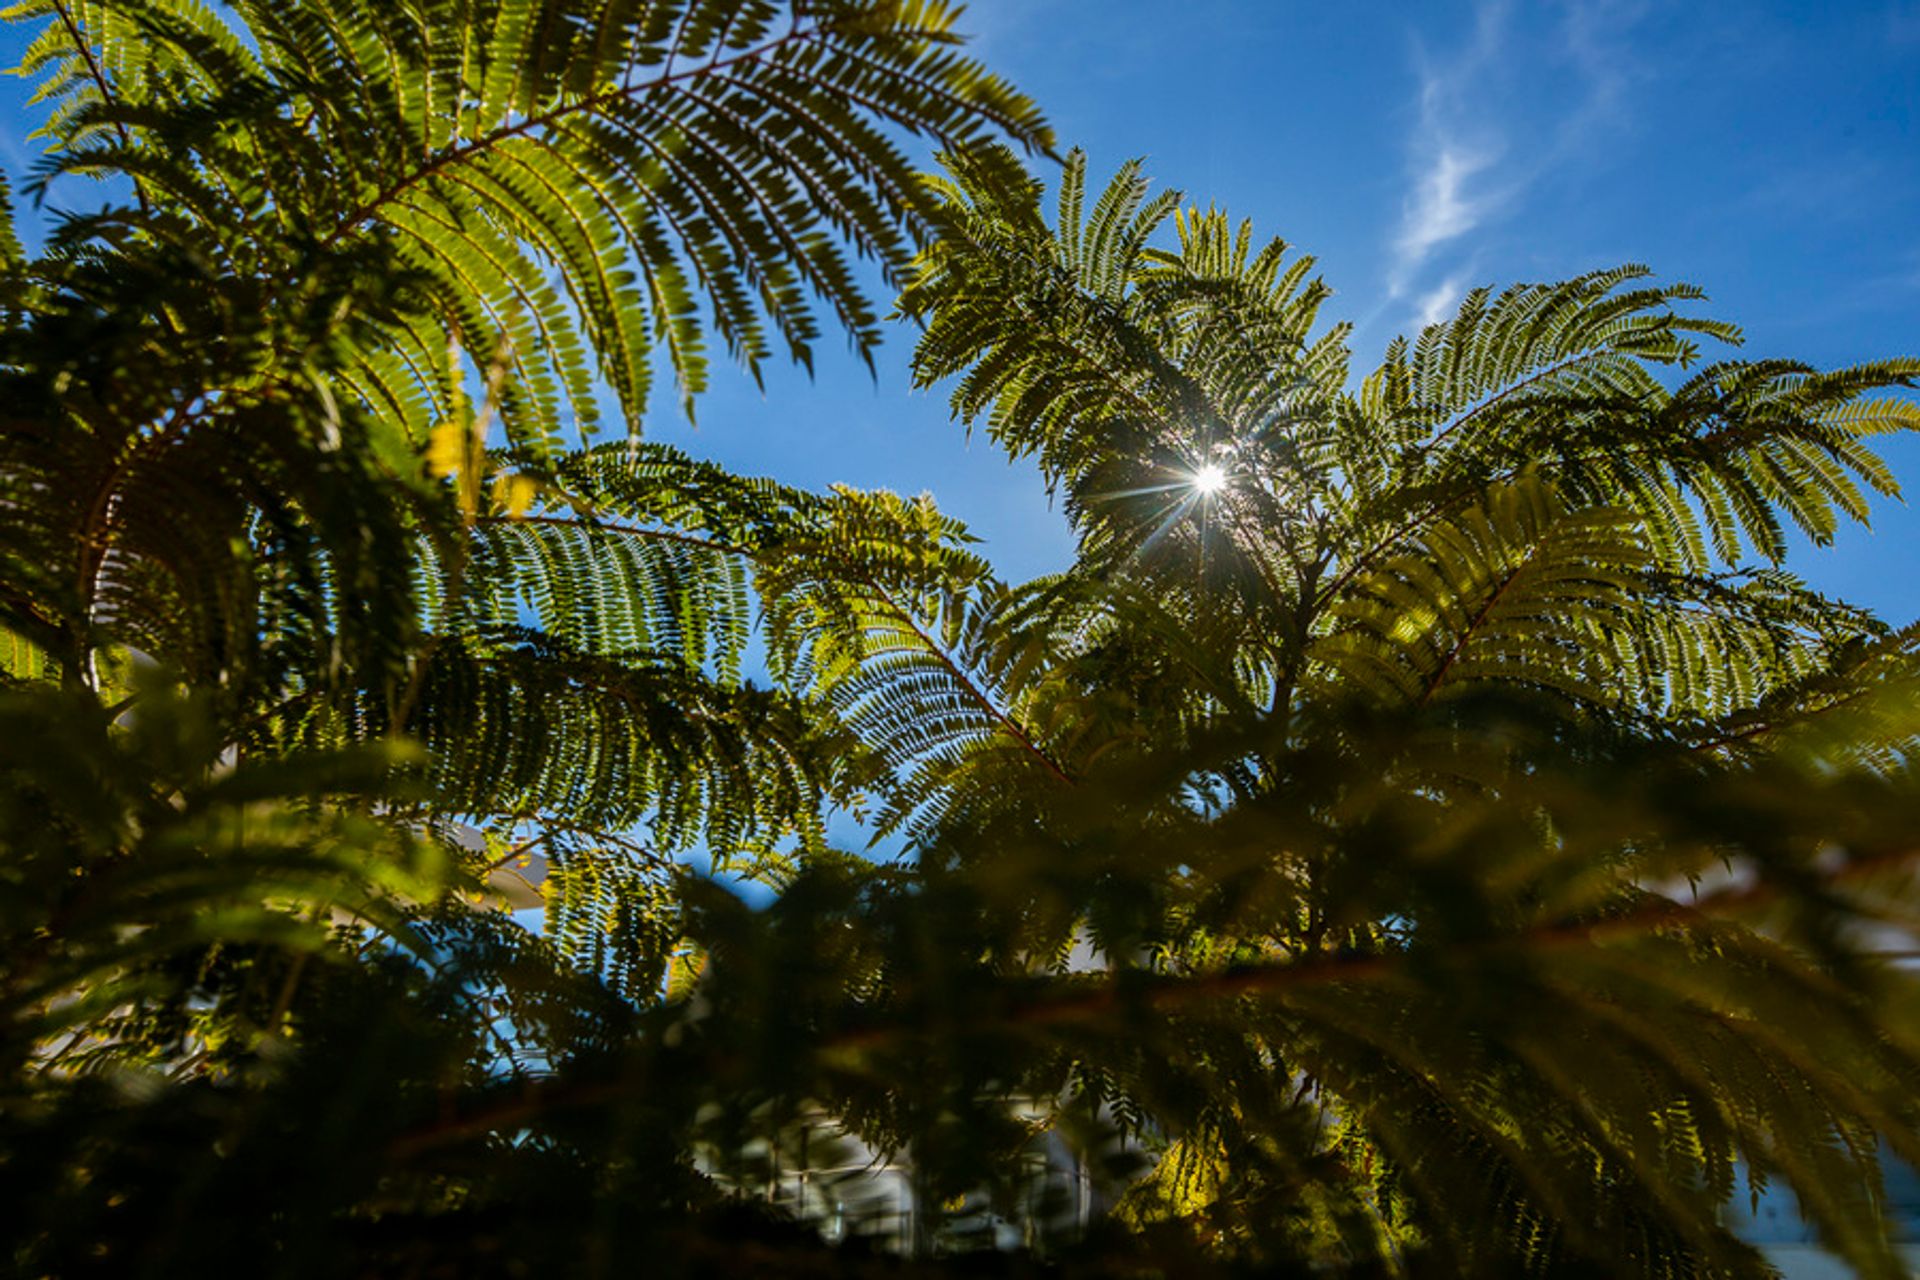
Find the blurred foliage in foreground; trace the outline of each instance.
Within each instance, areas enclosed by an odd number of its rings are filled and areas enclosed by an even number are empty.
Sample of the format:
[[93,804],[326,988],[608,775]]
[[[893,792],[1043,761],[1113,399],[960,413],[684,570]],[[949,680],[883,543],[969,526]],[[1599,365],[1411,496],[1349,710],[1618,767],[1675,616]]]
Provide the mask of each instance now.
[[[1888,1151],[1920,1163],[1920,985],[1878,953],[1918,928],[1915,636],[1809,591],[1779,567],[1791,525],[1819,541],[1896,487],[1870,439],[1915,425],[1912,359],[1834,370],[1700,356],[1740,336],[1637,268],[1482,292],[1357,377],[1309,261],[1123,171],[1099,194],[1069,155],[1054,214],[1002,138],[1051,146],[1033,105],[956,52],[951,6],[870,1],[493,2],[29,0],[14,7],[49,108],[40,178],[109,177],[125,201],[64,218],[36,253],[0,233],[0,1204],[0,1246],[19,1275],[522,1275],[1764,1275],[1764,1260],[1722,1224],[1729,1203],[1786,1184],[1830,1248],[1864,1275],[1897,1275],[1879,1172]],[[871,254],[922,329],[914,370],[1012,454],[1037,458],[1081,534],[1071,571],[1004,584],[931,501],[748,479],[637,439],[656,365],[690,398],[704,383],[709,331],[752,369],[780,342],[806,361],[823,312],[865,349],[878,333],[847,253]],[[499,908],[504,875],[541,859],[547,930],[532,935]],[[881,863],[832,846],[828,819],[852,810],[903,854]],[[923,182],[898,150],[902,131],[948,147],[947,174]],[[774,891],[759,910],[688,865],[693,855]],[[631,424],[627,443],[582,443],[608,403]]]

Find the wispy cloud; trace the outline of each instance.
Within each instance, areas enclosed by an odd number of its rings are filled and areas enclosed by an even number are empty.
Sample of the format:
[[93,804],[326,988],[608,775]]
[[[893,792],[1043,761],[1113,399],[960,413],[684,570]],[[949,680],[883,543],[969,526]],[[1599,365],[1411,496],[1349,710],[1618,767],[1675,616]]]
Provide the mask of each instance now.
[[1888,4],[1886,12],[1886,32],[1889,42],[1900,45],[1920,42],[1920,0],[1895,0]]
[[1472,231],[1497,207],[1500,197],[1479,181],[1493,168],[1505,145],[1498,133],[1471,120],[1470,87],[1499,56],[1505,42],[1508,11],[1506,0],[1478,0],[1472,41],[1446,60],[1436,60],[1416,46],[1415,59],[1420,77],[1419,120],[1409,144],[1411,189],[1404,205],[1400,228],[1393,244],[1388,284],[1392,297],[1403,297],[1436,249]]
[[1462,249],[1472,255],[1474,234],[1507,215],[1541,177],[1593,145],[1595,131],[1623,114],[1634,66],[1620,42],[1641,15],[1646,0],[1561,0],[1551,8],[1515,7],[1511,0],[1475,0],[1471,34],[1460,46],[1437,54],[1416,43],[1412,60],[1418,84],[1417,116],[1406,138],[1407,186],[1398,223],[1386,251],[1387,296],[1411,304],[1416,319],[1425,324],[1447,312],[1464,292],[1469,272],[1461,265]]
[[1495,156],[1487,151],[1467,148],[1452,139],[1443,139],[1422,173],[1409,200],[1401,230],[1395,244],[1395,267],[1389,286],[1396,297],[1404,293],[1411,278],[1437,248],[1473,230],[1496,202],[1492,194],[1473,190],[1474,179],[1492,166]]
[[1454,312],[1467,290],[1471,271],[1464,269],[1447,277],[1431,289],[1421,293],[1414,299],[1417,322],[1422,327],[1440,322]]
[[1561,46],[1582,80],[1580,99],[1560,130],[1563,144],[1582,135],[1586,129],[1620,108],[1624,95],[1645,59],[1644,53],[1637,56],[1627,49],[1622,40],[1646,15],[1648,0],[1563,0]]
[[33,160],[14,128],[6,123],[0,121],[0,165],[4,165],[11,175],[17,179],[25,175]]

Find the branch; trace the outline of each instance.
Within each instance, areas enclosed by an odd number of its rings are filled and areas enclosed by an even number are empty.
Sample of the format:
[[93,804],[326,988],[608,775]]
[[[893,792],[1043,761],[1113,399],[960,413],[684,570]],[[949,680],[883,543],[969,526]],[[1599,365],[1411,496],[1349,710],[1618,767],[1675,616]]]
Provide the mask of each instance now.
[[512,516],[485,515],[475,518],[477,524],[531,524],[582,530],[594,530],[642,539],[663,541],[696,549],[735,556],[750,560],[759,560],[766,554],[763,550],[736,543],[675,532],[670,530],[611,523],[589,518],[528,515]]
[[[1129,973],[1094,987],[1011,1002],[989,1023],[945,1027],[947,1033],[984,1032],[1003,1026],[1040,1028],[1083,1023],[1136,1010],[1175,1010],[1223,1000],[1273,996],[1301,987],[1391,979],[1428,956],[1421,953],[1396,952],[1242,967],[1200,976],[1153,976]],[[1599,920],[1554,923],[1449,949],[1449,954],[1487,954],[1519,947],[1532,954],[1569,950],[1683,924],[1701,924],[1767,906],[1779,898],[1787,887],[1771,881],[1743,887],[1730,887],[1689,903],[1656,895],[1637,909]],[[389,1149],[394,1159],[404,1160],[443,1145],[527,1125],[553,1112],[613,1103],[645,1092],[644,1081],[628,1080],[530,1083],[518,1098],[478,1110],[465,1117],[450,1117],[400,1137]],[[814,1052],[852,1054],[898,1042],[919,1032],[914,1024],[893,1020],[826,1032]],[[1858,861],[1820,878],[1819,885],[1826,889],[1920,860],[1919,847]],[[1046,977],[1031,984],[1035,988],[1058,988],[1072,980]]]
[[[1144,977],[1066,996],[1047,997],[1008,1009],[1007,1020],[1019,1025],[1040,1026],[1078,1022],[1131,1008],[1172,1009],[1235,997],[1271,995],[1298,987],[1381,979],[1403,972],[1411,963],[1428,958],[1424,953],[1399,952],[1356,956],[1337,956],[1305,962],[1246,966],[1197,977]],[[1786,889],[1779,882],[1765,881],[1744,887],[1729,887],[1689,903],[1657,895],[1635,910],[1597,920],[1550,924],[1451,948],[1449,954],[1482,954],[1517,948],[1531,954],[1568,950],[1617,938],[1651,933],[1663,928],[1739,915],[1775,903]],[[1920,846],[1855,862],[1820,878],[1817,885],[1826,889],[1920,860]],[[826,1038],[826,1048],[858,1048],[886,1042],[907,1032],[897,1025],[867,1028]]]
[[1584,360],[1597,356],[1611,353],[1606,348],[1584,350],[1561,361],[1551,364],[1504,388],[1472,408],[1434,435],[1425,443],[1424,448],[1431,450],[1452,434],[1483,414],[1530,387]]

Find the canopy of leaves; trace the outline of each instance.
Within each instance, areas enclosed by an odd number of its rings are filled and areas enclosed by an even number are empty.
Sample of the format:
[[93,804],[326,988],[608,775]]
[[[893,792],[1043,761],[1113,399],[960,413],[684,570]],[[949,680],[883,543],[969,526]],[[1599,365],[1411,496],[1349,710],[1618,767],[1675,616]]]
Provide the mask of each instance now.
[[[1739,333],[1637,266],[1486,292],[1357,373],[1310,260],[1123,170],[1097,195],[1070,154],[1053,211],[1010,149],[1051,145],[1034,106],[957,51],[955,6],[894,0],[476,1],[24,0],[46,119],[36,189],[67,173],[113,178],[125,202],[68,215],[36,252],[0,234],[0,1070],[0,1237],[23,1274],[609,1274],[645,1257],[666,1274],[898,1274],[893,1248],[930,1274],[1765,1275],[1721,1211],[1774,1182],[1791,1188],[1825,1245],[1865,1275],[1900,1275],[1884,1216],[1883,1156],[1920,1162],[1920,987],[1872,949],[1916,922],[1915,636],[1809,590],[1780,568],[1789,527],[1820,541],[1897,489],[1871,438],[1917,425],[1912,358],[1833,370],[1726,356]],[[864,352],[879,333],[853,261],[865,254],[921,327],[914,372],[1010,453],[1037,457],[1081,537],[1068,573],[1006,584],[930,500],[751,480],[638,438],[657,369],[691,397],[706,380],[709,332],[750,369],[839,328]],[[496,908],[537,856],[548,928],[531,935]],[[829,821],[855,811],[902,857],[883,863],[834,848]],[[923,180],[901,148],[915,134],[948,149],[946,174]],[[757,911],[693,865],[777,889]],[[581,437],[611,412],[629,438],[590,448]]]

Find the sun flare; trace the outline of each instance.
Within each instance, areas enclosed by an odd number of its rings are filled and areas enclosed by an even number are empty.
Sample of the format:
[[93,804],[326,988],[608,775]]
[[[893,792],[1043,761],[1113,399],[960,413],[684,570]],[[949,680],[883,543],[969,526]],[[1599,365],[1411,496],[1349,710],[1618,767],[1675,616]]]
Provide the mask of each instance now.
[[1227,476],[1224,470],[1216,464],[1208,463],[1199,468],[1192,477],[1192,486],[1200,495],[1208,495],[1216,493],[1223,489],[1227,482]]

